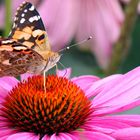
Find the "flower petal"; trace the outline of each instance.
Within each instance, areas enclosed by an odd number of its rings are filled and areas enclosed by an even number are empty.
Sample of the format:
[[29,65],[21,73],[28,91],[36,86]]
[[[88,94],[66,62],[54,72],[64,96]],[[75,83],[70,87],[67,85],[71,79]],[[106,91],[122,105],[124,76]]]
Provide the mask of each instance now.
[[39,136],[32,134],[34,133],[21,132],[19,133],[14,134],[10,136],[5,140],[39,140]]
[[3,137],[8,137],[16,133],[16,131],[8,128],[5,128],[1,127],[0,130],[0,139]]
[[111,116],[103,117],[102,120],[104,120],[108,121],[113,120],[117,122],[121,122],[127,124],[131,126],[138,127],[140,127],[140,115],[113,115],[115,116]]
[[25,81],[30,77],[34,76],[34,74],[26,73],[24,74],[22,74],[20,75],[21,81]]
[[63,77],[70,78],[71,73],[72,69],[70,68],[69,68],[62,70],[58,70],[56,71],[57,75]]
[[80,133],[79,134],[79,140],[85,140],[83,139],[88,140],[116,140],[114,138],[108,135],[102,133],[89,131],[84,131]]
[[5,97],[6,95],[7,97],[8,92],[15,86],[18,84],[18,80],[16,78],[12,77],[5,76],[5,77],[0,78],[0,92],[1,90],[0,95],[0,104],[2,102]]
[[88,98],[90,98],[91,94],[90,93],[92,92],[89,92],[89,87],[90,89],[91,85],[94,85],[92,84],[100,79],[100,78],[95,76],[87,75],[85,76],[81,76],[72,78],[71,81],[78,85],[79,87],[80,85],[80,87],[85,93]]
[[[124,19],[124,15],[118,0],[113,0],[115,1],[110,0],[106,0],[96,1],[95,0],[89,1],[84,0],[82,3],[79,3],[79,23],[76,32],[76,36],[78,41],[88,37],[90,35],[92,35],[96,38],[92,40],[91,40],[89,44],[91,49],[97,58],[97,60],[102,68],[106,68],[108,64],[110,56],[111,56],[112,48],[113,43],[118,39],[120,32],[121,25]],[[107,34],[108,32],[108,36]]]
[[94,117],[93,120],[91,120],[87,122],[86,123],[82,128],[90,131],[94,131],[102,133],[109,134],[113,133],[114,131],[126,128],[135,127],[140,127],[140,115],[114,115],[112,116],[108,116],[98,117]]
[[111,134],[112,136],[118,140],[139,140],[140,138],[140,128],[134,128],[136,127],[132,128],[134,127],[130,128],[127,128],[118,130]]
[[[105,78],[95,81],[97,82],[92,83],[92,84],[86,92],[89,92],[87,93],[91,96],[89,97],[93,97],[98,94],[103,90],[105,90],[105,88],[109,87],[106,85],[110,85],[107,83],[111,82],[111,84],[114,80],[115,81],[121,77],[121,74],[117,74],[115,75],[109,76]],[[98,97],[100,98],[99,94]]]
[[95,115],[113,113],[115,113],[127,110],[128,109],[138,106],[140,103],[140,99],[139,101],[140,96],[139,92],[140,90],[140,67],[137,67],[137,68],[131,71],[126,74],[121,76],[115,80],[111,80],[101,92],[94,98],[93,103],[94,108],[96,108],[96,110],[94,112]]
[[94,117],[94,119],[88,122],[86,122],[86,124],[81,128],[83,128],[90,131],[96,131],[102,133],[110,134],[111,133],[115,130],[119,129],[126,128],[130,127],[130,125],[126,123],[119,121],[121,122],[111,119],[104,119],[103,117],[99,118]]

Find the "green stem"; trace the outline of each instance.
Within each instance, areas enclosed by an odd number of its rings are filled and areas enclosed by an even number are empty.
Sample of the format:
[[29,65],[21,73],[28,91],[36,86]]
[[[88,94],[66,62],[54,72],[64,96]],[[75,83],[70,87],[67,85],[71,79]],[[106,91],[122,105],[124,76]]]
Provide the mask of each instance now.
[[5,0],[5,24],[4,37],[7,37],[10,31],[11,27],[11,0]]
[[111,60],[106,72],[104,72],[108,75],[112,74],[117,72],[121,65],[122,61],[126,55],[128,51],[128,49],[130,45],[130,38],[133,27],[137,16],[137,8],[139,0],[131,0],[127,6],[126,8],[125,15],[125,20],[122,26],[121,33],[119,38],[117,42],[114,46],[114,47]]

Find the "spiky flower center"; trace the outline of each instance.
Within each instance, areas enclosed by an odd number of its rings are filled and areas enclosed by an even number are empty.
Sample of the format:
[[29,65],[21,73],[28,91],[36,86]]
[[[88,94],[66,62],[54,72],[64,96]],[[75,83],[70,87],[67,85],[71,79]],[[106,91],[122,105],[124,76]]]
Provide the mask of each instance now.
[[85,123],[86,120],[91,113],[91,106],[90,108],[91,103],[90,102],[79,87],[70,81],[65,78],[54,76],[48,76],[46,79],[46,92],[44,92],[43,80],[43,76],[35,76],[33,77],[28,79],[28,81],[19,83],[9,94],[5,99],[3,103],[3,107],[1,108],[2,112],[2,116],[6,118],[8,123],[8,126],[15,129],[20,131],[33,132],[37,134],[44,135],[46,134],[51,135],[54,133],[65,132],[69,132],[78,128]]

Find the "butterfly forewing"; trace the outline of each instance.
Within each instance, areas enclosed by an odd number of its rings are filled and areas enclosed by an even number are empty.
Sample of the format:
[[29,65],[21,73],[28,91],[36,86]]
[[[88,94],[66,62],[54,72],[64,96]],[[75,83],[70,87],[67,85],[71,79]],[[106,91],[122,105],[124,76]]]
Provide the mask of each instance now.
[[15,18],[12,30],[7,39],[1,39],[0,42],[0,77],[3,76],[9,76],[9,75],[13,76],[17,76],[26,72],[39,74],[43,72],[43,71],[47,71],[56,65],[60,58],[59,54],[50,50],[50,46],[48,40],[47,34],[44,27],[43,23],[39,14],[35,8],[32,4],[28,2],[24,2],[18,9]]
[[41,50],[50,50],[50,47],[46,31],[41,18],[39,14],[35,8],[32,4],[28,2],[24,2],[18,9],[16,14],[15,17],[13,27],[11,33],[9,34],[9,38],[15,39],[16,41],[21,43],[37,51],[37,52]]

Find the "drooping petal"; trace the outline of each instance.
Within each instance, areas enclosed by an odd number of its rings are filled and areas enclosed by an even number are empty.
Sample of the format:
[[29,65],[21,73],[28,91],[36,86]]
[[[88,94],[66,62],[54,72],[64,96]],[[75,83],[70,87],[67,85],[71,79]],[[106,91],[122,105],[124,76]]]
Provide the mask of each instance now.
[[70,134],[71,133],[59,133],[59,135],[54,134],[50,136],[45,135],[42,139],[43,140],[78,140],[76,136],[75,138],[75,136]]
[[0,103],[3,102],[4,97],[6,97],[8,93],[12,88],[18,84],[18,80],[16,78],[12,77],[5,76],[5,77],[0,78]]
[[91,95],[90,96],[89,87],[90,89],[91,85],[94,85],[92,84],[100,79],[100,78],[96,76],[93,76],[88,75],[84,76],[81,76],[72,78],[71,81],[78,85],[79,87],[80,85],[80,87],[84,92],[85,90],[85,94],[89,99]]
[[107,83],[111,82],[112,83],[114,81],[118,82],[117,81],[117,79],[118,81],[121,76],[121,74],[114,74],[116,75],[109,76],[105,78],[99,80],[93,83],[92,84],[88,89],[86,92],[88,93],[85,93],[89,95],[87,96],[91,98],[95,96],[103,90],[109,86],[105,86],[110,84]]
[[25,74],[20,75],[21,81],[24,81],[28,79],[28,78],[33,76],[34,74],[25,73]]
[[87,0],[89,1],[84,0],[83,2],[79,1],[79,20],[78,26],[76,32],[77,39],[78,41],[88,37],[89,35],[93,36],[93,38],[90,42],[90,49],[92,50],[96,57],[99,64],[102,68],[106,68],[107,64],[108,66],[109,59],[111,55],[113,44],[118,38],[120,31],[121,24],[124,19],[123,11],[122,10],[118,0],[113,0],[115,1],[109,0],[102,0],[98,1],[94,0]]
[[91,139],[96,140],[116,140],[114,138],[110,136],[99,132],[85,131],[80,133],[79,134],[79,140],[83,140],[81,139],[85,140],[83,139],[88,140],[93,140]]
[[140,138],[140,128],[130,127],[132,128],[127,128],[118,130],[111,134],[115,139],[120,140],[139,140]]
[[118,121],[118,122],[115,120],[107,118],[109,119],[103,119],[103,117],[98,118],[94,117],[94,119],[88,122],[86,122],[86,124],[81,128],[85,128],[83,129],[91,131],[96,131],[102,133],[110,134],[111,133],[115,130],[122,129],[122,128],[126,128],[130,127],[130,125],[124,122]]
[[56,73],[57,75],[63,77],[70,78],[71,73],[72,69],[71,68],[67,68],[63,70],[57,70]]
[[7,138],[12,135],[16,133],[16,131],[8,128],[5,128],[1,127],[0,132],[0,140],[3,136],[3,138],[6,137]]
[[39,136],[32,133],[22,132],[18,133],[12,135],[7,138],[7,140],[39,140]]
[[96,131],[110,135],[108,134],[110,134],[117,130],[126,128],[135,127],[140,127],[140,115],[112,115],[114,116],[109,116],[97,117],[93,117],[93,119],[87,122],[86,123],[82,128],[90,131]]
[[104,120],[108,121],[113,120],[117,122],[121,122],[129,125],[135,127],[140,127],[140,115],[116,115],[112,116],[102,117],[103,118],[100,120],[101,119],[97,118],[101,121],[102,119],[102,121]]
[[96,108],[94,114],[98,115],[101,114],[114,113],[124,111],[131,108],[136,106],[140,104],[140,99],[139,101],[140,95],[139,97],[140,83],[140,67],[137,67],[137,68],[131,71],[126,74],[123,75],[116,80],[108,82],[108,83],[104,89],[94,98],[93,103],[93,107]]

